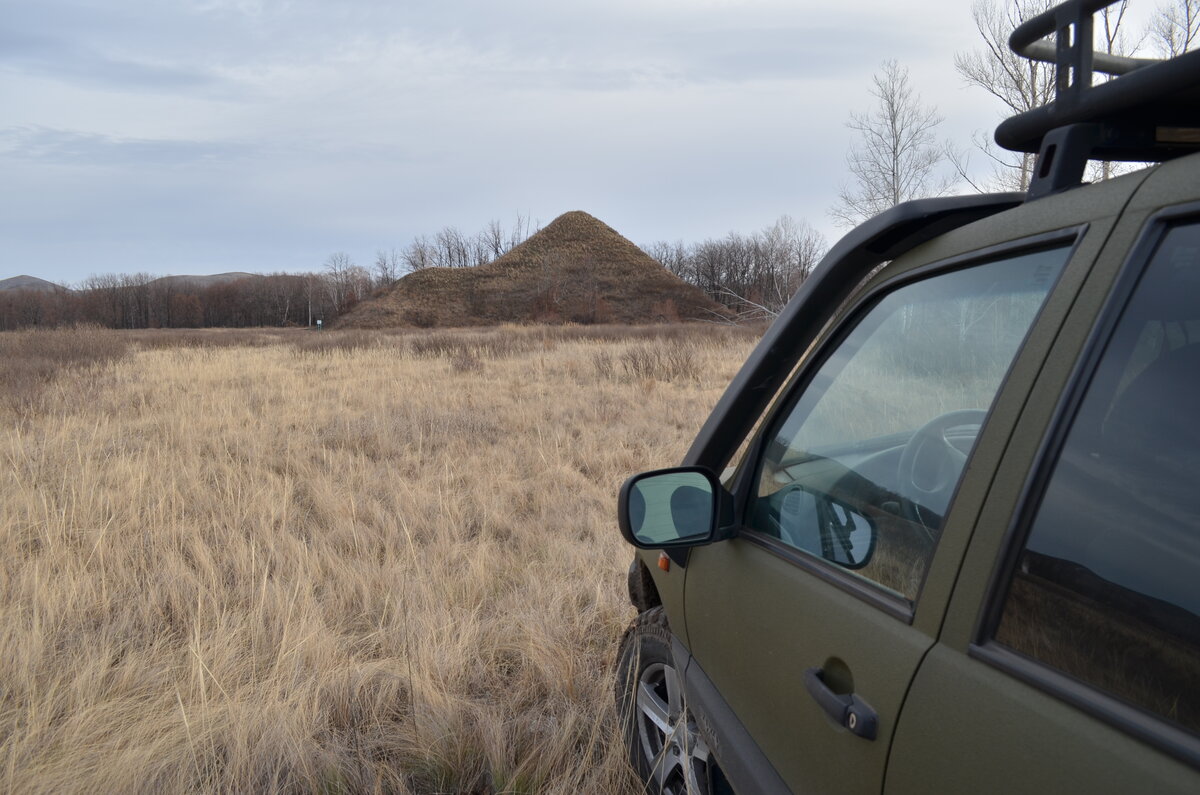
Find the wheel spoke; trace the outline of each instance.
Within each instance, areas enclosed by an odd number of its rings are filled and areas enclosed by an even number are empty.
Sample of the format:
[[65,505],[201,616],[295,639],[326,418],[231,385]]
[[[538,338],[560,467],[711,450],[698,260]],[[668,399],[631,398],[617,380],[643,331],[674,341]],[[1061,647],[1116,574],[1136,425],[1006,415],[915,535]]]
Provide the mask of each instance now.
[[653,781],[657,786],[657,791],[662,793],[673,772],[681,769],[681,761],[678,753],[673,744],[668,742],[664,746],[659,754],[651,762],[651,773]]
[[682,751],[681,767],[687,794],[703,795],[708,792],[707,772],[709,761],[709,748],[693,724],[689,723],[684,741],[685,745]]
[[643,681],[639,683],[637,695],[637,705],[641,714],[649,718],[664,735],[669,735],[672,728],[669,705],[663,702],[654,691],[653,685]]
[[686,783],[686,792],[690,795],[694,793],[698,794],[706,792],[707,782],[702,780],[697,770],[697,766],[689,761],[686,767],[685,777]]
[[688,745],[685,749],[687,755],[707,764],[710,753],[708,746],[700,734],[693,727],[688,733]]
[[683,710],[683,694],[680,679],[674,667],[668,666],[664,670],[664,680],[667,691],[667,704],[671,721],[674,722],[678,720]]

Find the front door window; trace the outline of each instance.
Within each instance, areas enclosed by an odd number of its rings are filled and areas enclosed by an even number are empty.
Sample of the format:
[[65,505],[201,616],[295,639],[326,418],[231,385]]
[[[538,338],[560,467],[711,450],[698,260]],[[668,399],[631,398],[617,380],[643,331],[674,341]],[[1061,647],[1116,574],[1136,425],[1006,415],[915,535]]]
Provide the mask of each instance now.
[[935,275],[898,288],[880,299],[841,341],[769,431],[747,520],[748,527],[861,577],[900,597],[914,601],[942,529],[943,521],[980,428],[1007,371],[1071,249],[1064,245]]

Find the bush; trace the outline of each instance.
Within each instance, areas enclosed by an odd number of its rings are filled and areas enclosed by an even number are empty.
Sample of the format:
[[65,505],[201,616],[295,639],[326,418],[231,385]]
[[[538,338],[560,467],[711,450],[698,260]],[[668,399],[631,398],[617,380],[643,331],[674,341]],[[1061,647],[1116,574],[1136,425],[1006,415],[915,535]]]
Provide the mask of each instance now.
[[368,331],[360,330],[351,330],[347,331],[330,331],[314,332],[291,338],[292,345],[297,349],[306,352],[326,352],[337,351],[348,352],[375,347],[380,343],[382,336]]
[[72,368],[83,368],[106,363],[124,356],[128,350],[128,340],[118,332],[91,326],[79,326],[71,328],[9,332],[0,333],[0,399],[19,415],[26,415],[38,410],[43,392],[61,370]]
[[642,345],[629,348],[621,355],[620,360],[625,373],[629,378],[637,380],[652,379],[665,381],[694,380],[699,376],[699,365],[694,347],[686,344],[657,345],[656,346]]

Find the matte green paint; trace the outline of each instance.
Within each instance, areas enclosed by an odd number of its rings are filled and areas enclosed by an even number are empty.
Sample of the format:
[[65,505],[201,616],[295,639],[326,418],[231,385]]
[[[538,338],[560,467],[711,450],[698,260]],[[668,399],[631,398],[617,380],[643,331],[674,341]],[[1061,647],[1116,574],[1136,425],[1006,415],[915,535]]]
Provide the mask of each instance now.
[[[940,791],[1007,792],[1016,790],[1073,793],[1192,793],[1200,791],[1200,772],[1093,715],[966,654],[969,644],[975,640],[991,583],[1029,472],[1065,386],[1122,266],[1153,213],[1169,205],[1196,201],[1200,177],[1199,154],[1141,173],[1131,187],[1140,187],[1093,263],[1041,372],[1026,388],[1028,395],[987,497],[955,588],[940,642],[922,665],[902,715],[889,768],[886,792],[904,793]],[[1050,200],[1078,213],[1089,209],[1087,187]]]
[[[692,549],[687,568],[657,569],[658,552],[638,552],[651,572],[674,631],[693,652],[785,780],[798,791],[833,792],[1200,792],[1200,772],[1102,720],[966,654],[976,635],[991,581],[1026,480],[1065,386],[1123,262],[1151,214],[1164,206],[1200,199],[1200,154],[1127,176],[1049,197],[948,233],[899,258],[873,277],[836,315],[840,323],[865,293],[917,267],[1047,232],[1085,225],[1088,229],[1044,307],[995,402],[990,420],[978,441],[909,624],[746,537]],[[832,678],[867,701],[879,714],[879,739],[870,743],[833,724],[806,691],[802,675],[812,665],[839,672]]]
[[977,795],[1023,792],[1092,795],[1128,795],[1135,793],[1178,795],[1197,792],[1200,777],[1196,770],[1156,750],[1061,701],[1013,679],[1010,675],[939,644],[923,663],[905,705],[889,763],[885,791],[890,795],[925,795],[929,793],[970,793]]

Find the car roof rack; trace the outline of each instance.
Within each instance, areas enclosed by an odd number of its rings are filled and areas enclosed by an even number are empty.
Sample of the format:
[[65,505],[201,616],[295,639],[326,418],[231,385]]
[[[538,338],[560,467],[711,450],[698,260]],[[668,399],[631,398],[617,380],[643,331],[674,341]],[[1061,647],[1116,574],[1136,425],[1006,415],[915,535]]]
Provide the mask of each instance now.
[[[1088,159],[1136,162],[1160,162],[1200,150],[1200,49],[1168,59],[1134,59],[1093,52],[1093,14],[1120,0],[1069,0],[1017,26],[1008,42],[1016,55],[1056,65],[1056,100],[1012,117],[998,125],[994,140],[1009,151],[1039,154],[1028,193],[1029,201],[1079,185]],[[1092,85],[1095,71],[1114,76],[1106,82]],[[1054,44],[1043,39],[1055,35]]]

